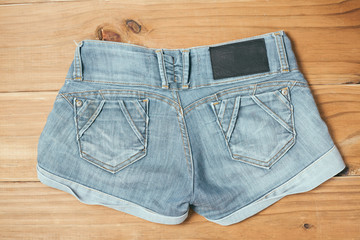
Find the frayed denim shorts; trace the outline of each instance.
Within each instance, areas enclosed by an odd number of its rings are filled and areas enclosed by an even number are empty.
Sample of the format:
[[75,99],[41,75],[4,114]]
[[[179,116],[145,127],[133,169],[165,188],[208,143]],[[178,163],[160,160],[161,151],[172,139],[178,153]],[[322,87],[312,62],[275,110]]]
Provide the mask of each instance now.
[[58,93],[39,139],[38,147],[37,172],[39,180],[48,186],[70,193],[83,203],[106,206],[156,223],[167,224],[180,224],[187,218],[190,208],[209,221],[225,226],[239,222],[259,212],[287,195],[309,191],[337,174],[345,168],[344,162],[329,133],[328,128],[320,115],[307,81],[299,70],[290,40],[284,31],[280,31],[216,44],[177,49],[151,48],[133,44],[94,40],[84,40],[76,44],[74,57],[63,85]]

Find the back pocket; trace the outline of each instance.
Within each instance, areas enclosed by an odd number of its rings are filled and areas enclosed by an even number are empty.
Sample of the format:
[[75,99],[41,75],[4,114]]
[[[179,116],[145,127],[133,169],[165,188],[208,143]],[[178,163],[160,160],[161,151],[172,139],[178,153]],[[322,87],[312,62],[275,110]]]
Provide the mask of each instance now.
[[148,115],[148,99],[123,99],[115,100],[89,99],[78,97],[73,98],[74,110],[74,118],[77,131],[77,141],[79,146],[80,156],[84,159],[97,166],[112,173],[114,173],[134,162],[142,158],[146,155],[149,116]]
[[211,102],[211,106],[217,120],[218,124],[222,131],[232,159],[240,161],[262,168],[268,169],[280,159],[295,143],[295,133],[293,117],[293,106],[290,99],[290,89],[286,87],[278,90],[247,96],[238,96],[220,100],[221,101]]

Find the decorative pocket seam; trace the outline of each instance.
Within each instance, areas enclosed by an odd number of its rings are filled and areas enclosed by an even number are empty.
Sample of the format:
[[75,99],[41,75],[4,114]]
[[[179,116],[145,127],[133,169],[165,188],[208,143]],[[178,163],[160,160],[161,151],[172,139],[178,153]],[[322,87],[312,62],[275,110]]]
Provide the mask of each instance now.
[[124,104],[124,100],[119,100],[120,107],[129,124],[138,138],[143,145],[144,147],[145,145],[144,140],[145,138],[140,132],[136,126],[130,114],[126,108]]

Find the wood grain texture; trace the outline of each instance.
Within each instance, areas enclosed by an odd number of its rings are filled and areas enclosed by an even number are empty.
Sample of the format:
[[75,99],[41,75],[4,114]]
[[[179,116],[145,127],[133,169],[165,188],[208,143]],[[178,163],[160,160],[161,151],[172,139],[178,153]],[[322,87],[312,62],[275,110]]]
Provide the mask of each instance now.
[[[237,2],[215,1],[207,3],[191,2],[178,2],[169,4],[153,1],[148,2],[84,1],[52,1],[33,4],[20,4],[0,5],[0,27],[5,33],[0,40],[0,71],[1,75],[0,92],[13,91],[22,91],[55,90],[60,88],[74,53],[75,45],[72,40],[95,39],[99,27],[108,27],[120,34],[122,41],[149,47],[159,47],[176,48],[212,44],[257,35],[281,29],[285,30],[293,41],[300,68],[305,74],[311,84],[320,84],[359,83],[360,33],[359,29],[360,1],[356,0],[342,1],[318,1],[241,1]],[[143,28],[139,34],[129,31],[126,25],[126,19],[135,19]]]
[[[0,27],[2,35],[0,43],[0,239],[249,239],[360,239],[360,39],[360,0],[289,0],[189,1],[175,1],[171,0],[157,1],[128,0],[118,1],[94,0],[0,0]],[[193,211],[182,225],[170,226],[152,223],[130,215],[101,206],[91,206],[83,204],[67,193],[48,187],[37,181],[36,169],[37,143],[58,91],[61,87],[74,55],[75,45],[73,40],[78,42],[84,39],[109,39],[148,47],[177,48],[214,44],[262,34],[283,29],[291,39],[300,69],[310,84],[321,115],[325,122],[347,165],[346,170],[312,191],[288,196],[263,211],[239,224],[223,227],[207,221]]]

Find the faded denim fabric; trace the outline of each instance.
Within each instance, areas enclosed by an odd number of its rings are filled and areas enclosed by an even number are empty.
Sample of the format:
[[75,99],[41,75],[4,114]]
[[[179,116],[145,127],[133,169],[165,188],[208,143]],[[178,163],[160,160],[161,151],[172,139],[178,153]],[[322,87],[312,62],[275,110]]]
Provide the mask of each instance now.
[[37,169],[40,182],[71,194],[84,203],[102,205],[154,222],[164,224],[178,224],[186,220],[190,208],[210,221],[226,226],[239,222],[257,213],[287,195],[309,191],[332,177],[344,169],[345,164],[329,133],[326,123],[321,118],[307,81],[299,70],[289,37],[282,30],[253,37],[215,44],[178,49],[149,48],[133,44],[92,40],[84,40],[76,45],[74,57],[67,74],[64,84],[58,93],[39,140]]

